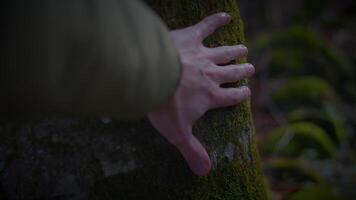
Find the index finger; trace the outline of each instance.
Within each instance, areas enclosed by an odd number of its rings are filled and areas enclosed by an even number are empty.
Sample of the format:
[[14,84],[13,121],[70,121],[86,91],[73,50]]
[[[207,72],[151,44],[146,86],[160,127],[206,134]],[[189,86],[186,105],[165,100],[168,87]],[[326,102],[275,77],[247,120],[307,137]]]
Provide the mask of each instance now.
[[215,30],[229,23],[231,19],[231,17],[229,14],[222,12],[224,13],[219,13],[211,15],[205,18],[194,26],[195,27],[198,34],[198,37],[202,40],[209,36],[210,35],[215,32]]

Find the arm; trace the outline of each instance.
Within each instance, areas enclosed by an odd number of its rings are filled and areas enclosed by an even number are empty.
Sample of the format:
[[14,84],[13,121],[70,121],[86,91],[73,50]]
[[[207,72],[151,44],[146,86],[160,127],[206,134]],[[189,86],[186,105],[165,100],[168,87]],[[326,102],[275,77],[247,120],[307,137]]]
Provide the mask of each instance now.
[[89,1],[83,0],[75,1],[65,0],[61,1],[51,0],[42,1],[38,0],[33,1],[17,0],[2,6],[2,20],[1,24],[3,32],[1,49],[3,53],[1,58],[3,75],[0,79],[1,98],[0,105],[2,112],[28,114],[47,113],[87,115],[106,115],[118,118],[135,118],[143,116],[168,98],[174,91],[177,86],[180,75],[180,67],[178,56],[170,39],[168,31],[159,18],[141,3],[135,0],[125,1],[110,0],[106,1]]
[[[202,45],[202,40],[220,27],[229,23],[231,18],[225,14],[217,14],[208,17],[196,25],[169,33],[159,20],[147,9],[136,1],[99,1],[90,5],[87,1],[59,1],[49,0],[41,2],[19,0],[21,7],[13,0],[15,6],[4,7],[1,25],[5,33],[2,37],[2,72],[0,79],[0,108],[3,112],[38,113],[36,112],[90,115],[109,115],[121,118],[137,117],[149,113],[148,117],[154,127],[172,144],[176,146],[186,160],[191,169],[198,175],[205,175],[210,171],[211,165],[210,160],[203,146],[193,135],[192,126],[207,110],[222,107],[234,105],[249,97],[250,93],[248,87],[234,88],[220,88],[221,83],[235,82],[252,75],[254,70],[250,64],[218,66],[247,55],[247,49],[240,45],[210,49]],[[177,56],[173,46],[178,50],[179,57]]]

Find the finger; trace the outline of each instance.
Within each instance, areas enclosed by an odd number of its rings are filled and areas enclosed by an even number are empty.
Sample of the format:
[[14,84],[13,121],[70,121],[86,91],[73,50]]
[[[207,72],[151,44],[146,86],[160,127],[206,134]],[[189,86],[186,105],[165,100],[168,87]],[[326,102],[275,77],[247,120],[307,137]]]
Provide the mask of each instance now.
[[213,69],[211,74],[211,78],[219,84],[236,82],[243,79],[251,77],[254,74],[255,70],[254,66],[251,64],[247,63],[245,64],[232,65],[222,66],[217,66]]
[[248,53],[248,49],[243,45],[236,45],[234,46],[225,46],[213,48],[210,48],[206,51],[208,51],[208,58],[216,64],[224,64],[230,62],[230,61],[246,57]]
[[212,99],[212,104],[211,102],[212,109],[216,108],[232,106],[236,105],[240,103],[250,97],[251,93],[250,89],[248,87],[244,86],[236,88],[219,88],[216,93],[215,98]]
[[180,152],[186,161],[191,170],[197,175],[199,176],[203,176],[208,174],[211,168],[211,162],[209,157],[208,154],[203,146],[194,135],[190,133],[185,136],[185,139],[182,140],[178,143],[173,144],[178,148]]
[[230,22],[231,18],[231,16],[226,13],[218,13],[209,16],[205,18],[197,24],[194,26],[198,34],[198,37],[202,40],[213,33],[218,28],[228,24]]

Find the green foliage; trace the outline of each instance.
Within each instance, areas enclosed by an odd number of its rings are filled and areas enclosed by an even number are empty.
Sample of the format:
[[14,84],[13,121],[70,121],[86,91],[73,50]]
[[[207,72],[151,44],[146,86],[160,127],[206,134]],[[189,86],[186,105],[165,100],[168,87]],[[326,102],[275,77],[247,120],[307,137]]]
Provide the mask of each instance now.
[[267,155],[273,154],[277,155],[290,157],[303,156],[317,158],[328,158],[333,157],[336,149],[335,146],[330,139],[325,131],[318,126],[312,123],[308,122],[299,122],[297,123],[290,124],[285,127],[278,128],[266,139],[265,139],[261,145],[263,153]]
[[291,195],[288,199],[289,200],[334,200],[341,200],[345,199],[341,197],[332,190],[329,186],[320,184],[322,185],[318,185],[307,187]]
[[287,75],[292,76],[305,75],[312,74],[324,78],[329,82],[338,85],[341,80],[352,80],[353,67],[349,60],[339,51],[327,42],[322,35],[310,29],[298,26],[296,26],[285,30],[271,34],[261,34],[255,41],[254,45],[255,53],[260,56],[266,53],[269,53],[269,72],[270,76],[275,78]]
[[[355,44],[353,29],[355,14],[352,1],[342,4],[329,0],[301,1],[262,1],[261,5],[265,4],[270,5],[260,12],[268,19],[268,28],[260,29],[266,32],[260,33],[254,38],[251,53],[259,65],[261,90],[265,90],[264,85],[271,86],[274,90],[270,100],[278,106],[271,105],[268,109],[279,117],[287,116],[286,126],[275,130],[260,145],[263,153],[274,158],[266,163],[265,167],[268,171],[273,173],[271,177],[273,187],[278,194],[284,196],[280,199],[301,200],[312,200],[316,199],[335,200],[344,199],[335,193],[336,190],[341,194],[356,199],[353,187],[354,155],[353,134],[356,123],[354,111],[356,99],[356,91]],[[308,184],[299,184],[300,182],[314,180],[307,175],[309,171],[315,173],[317,177],[322,176],[323,181],[312,181]],[[300,164],[302,159],[290,158],[291,157],[311,158]],[[299,190],[290,196],[289,192]],[[298,183],[287,185],[293,181]],[[265,20],[254,20],[260,22]],[[286,198],[286,194],[291,198]]]
[[349,81],[351,82],[346,82],[344,86],[344,88],[347,98],[345,99],[346,101],[352,103],[353,105],[356,101],[356,79],[354,79],[353,82]]
[[328,135],[332,140],[335,145],[339,145],[340,143],[345,141],[347,133],[346,132],[346,128],[344,124],[344,122],[340,115],[337,113],[326,110],[322,110],[314,109],[308,108],[310,109],[301,109],[295,110],[288,114],[288,122],[291,123],[303,121],[306,121],[311,122],[317,125],[323,129]]
[[316,17],[321,15],[322,10],[326,7],[328,2],[330,2],[330,0],[311,0],[313,1],[308,0],[304,0],[302,5],[303,9],[299,12],[298,11],[299,15],[295,16],[300,21],[305,21],[310,20]]
[[297,183],[308,182],[319,183],[323,181],[317,171],[315,171],[312,167],[308,165],[308,163],[297,159],[289,158],[276,158],[268,161],[264,164],[264,169],[267,173],[272,174],[273,174],[273,177],[279,181],[292,183],[296,184]]
[[290,110],[300,106],[321,106],[325,102],[337,102],[337,98],[331,86],[327,82],[322,79],[316,77],[306,76],[301,77],[293,78],[288,80],[278,89],[274,92],[273,97],[274,101],[278,104],[278,106],[284,109]]
[[271,187],[268,181],[267,177],[264,177],[264,184],[266,192],[267,200],[272,200],[274,199],[272,189],[271,191]]
[[302,74],[305,67],[304,56],[305,58],[305,53],[292,48],[282,48],[278,49],[275,49],[271,54],[271,56],[269,66],[269,74],[273,76],[284,74]]

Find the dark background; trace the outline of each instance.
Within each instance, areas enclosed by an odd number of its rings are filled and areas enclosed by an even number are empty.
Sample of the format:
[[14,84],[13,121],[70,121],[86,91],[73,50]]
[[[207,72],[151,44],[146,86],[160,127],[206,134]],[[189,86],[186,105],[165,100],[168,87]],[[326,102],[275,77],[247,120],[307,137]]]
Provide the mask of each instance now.
[[251,80],[253,112],[261,157],[264,171],[271,189],[273,199],[356,199],[356,139],[355,135],[356,119],[356,70],[355,66],[356,58],[356,5],[355,1],[349,0],[239,0],[240,11],[245,23],[246,44],[249,48],[249,61],[256,66],[256,76]]

